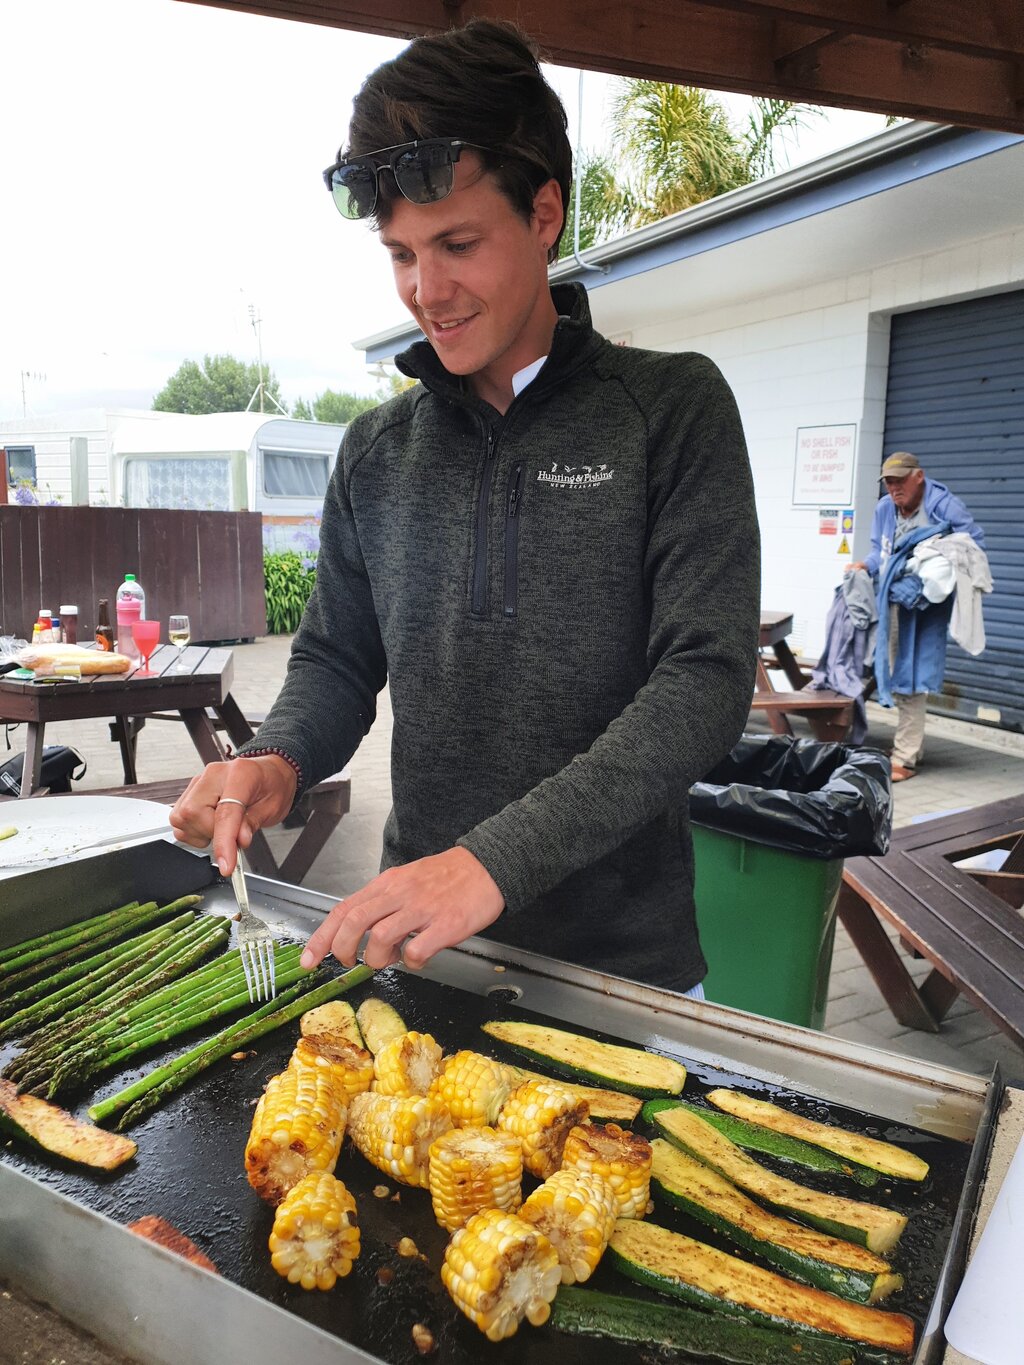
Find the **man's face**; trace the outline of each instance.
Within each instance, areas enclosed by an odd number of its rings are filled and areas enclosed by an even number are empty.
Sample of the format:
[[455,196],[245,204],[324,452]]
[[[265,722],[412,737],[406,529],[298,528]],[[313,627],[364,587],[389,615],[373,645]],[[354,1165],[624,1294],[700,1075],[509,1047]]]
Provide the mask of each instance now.
[[905,516],[911,515],[920,505],[924,492],[925,475],[923,470],[917,469],[902,477],[887,477],[884,481],[887,490],[899,513]]
[[537,192],[532,218],[528,222],[514,210],[492,175],[483,171],[476,153],[465,152],[455,168],[455,186],[450,196],[432,205],[415,205],[399,197],[379,234],[391,257],[398,293],[451,375],[471,376],[475,392],[493,402],[502,394],[501,411],[511,399],[511,377],[515,372],[548,352],[556,316],[547,280],[547,251],[561,226],[562,212],[558,183],[551,181]]

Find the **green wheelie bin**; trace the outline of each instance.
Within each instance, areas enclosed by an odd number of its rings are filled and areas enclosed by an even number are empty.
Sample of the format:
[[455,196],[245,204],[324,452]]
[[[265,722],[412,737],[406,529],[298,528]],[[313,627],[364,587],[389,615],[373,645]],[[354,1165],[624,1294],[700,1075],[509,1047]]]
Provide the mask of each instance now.
[[838,896],[845,857],[887,852],[892,818],[890,760],[878,751],[775,735],[746,735],[723,762],[691,789],[690,805],[695,867],[695,898],[700,939],[709,970],[704,982],[706,999],[788,1022],[821,1029],[826,1011]]

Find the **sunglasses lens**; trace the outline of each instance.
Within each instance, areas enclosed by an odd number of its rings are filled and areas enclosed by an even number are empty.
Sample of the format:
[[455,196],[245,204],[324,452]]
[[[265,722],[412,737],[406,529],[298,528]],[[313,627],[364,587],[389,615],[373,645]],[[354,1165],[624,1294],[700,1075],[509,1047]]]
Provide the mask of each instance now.
[[352,164],[335,169],[332,176],[332,194],[337,207],[346,219],[359,219],[367,217],[372,213],[377,197],[377,176],[372,168],[356,164]]
[[394,175],[398,187],[405,198],[413,203],[423,205],[444,199],[451,193],[454,181],[454,168],[451,148],[446,144],[433,144],[411,149],[398,157],[394,164]]

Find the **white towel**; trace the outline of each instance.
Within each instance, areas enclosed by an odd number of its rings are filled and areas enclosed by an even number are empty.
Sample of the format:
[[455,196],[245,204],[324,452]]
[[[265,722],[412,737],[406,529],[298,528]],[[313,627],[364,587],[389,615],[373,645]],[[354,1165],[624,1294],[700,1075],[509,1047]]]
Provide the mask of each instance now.
[[982,611],[982,596],[992,591],[993,583],[987,557],[984,551],[969,534],[959,532],[948,536],[936,537],[924,543],[951,563],[956,576],[956,594],[950,625],[950,633],[955,642],[971,655],[978,655],[984,650],[986,642]]

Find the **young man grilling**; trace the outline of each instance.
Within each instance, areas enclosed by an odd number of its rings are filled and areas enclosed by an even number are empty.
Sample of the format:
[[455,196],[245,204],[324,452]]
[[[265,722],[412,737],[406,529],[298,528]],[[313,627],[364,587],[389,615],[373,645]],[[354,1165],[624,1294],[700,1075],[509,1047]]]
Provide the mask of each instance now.
[[706,969],[695,924],[687,791],[736,741],[750,706],[758,628],[759,537],[744,438],[730,389],[706,357],[614,347],[592,329],[586,294],[580,285],[548,286],[547,267],[557,256],[572,172],[564,111],[523,35],[509,25],[484,21],[416,42],[369,76],[356,99],[347,144],[325,176],[344,218],[370,218],[391,261],[398,293],[427,338],[398,357],[399,368],[420,383],[349,426],[325,504],[316,587],[294,642],[285,686],[256,738],[233,762],[208,767],[171,814],[180,839],[199,846],[212,839],[223,872],[257,829],[282,820],[300,793],[345,764],[374,720],[376,694],[389,682],[393,709],[393,809],[384,832],[383,873],[335,907],[310,940],[304,964],[332,954],[352,964],[365,937],[364,961],[377,968],[402,959],[413,968],[472,934],[680,992],[697,989]]

